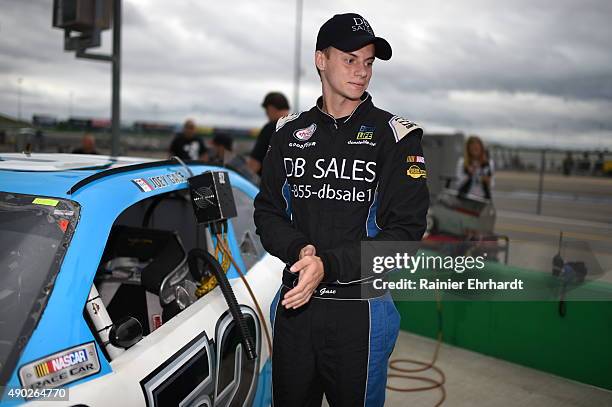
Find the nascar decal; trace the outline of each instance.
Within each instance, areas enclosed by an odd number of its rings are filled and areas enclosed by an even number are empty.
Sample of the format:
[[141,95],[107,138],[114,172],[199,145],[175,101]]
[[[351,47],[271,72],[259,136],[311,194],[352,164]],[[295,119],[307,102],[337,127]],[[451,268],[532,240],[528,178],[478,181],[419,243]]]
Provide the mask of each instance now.
[[23,388],[30,388],[35,389],[44,388],[49,389],[63,386],[74,381],[96,374],[100,371],[100,363],[94,341],[89,343],[70,348],[24,365],[19,370],[19,379]]
[[394,116],[389,120],[389,124],[393,132],[396,142],[399,142],[400,140],[411,132],[417,129],[421,129],[422,128],[415,123],[408,120],[398,116]]
[[296,130],[293,134],[293,135],[297,140],[302,141],[306,141],[310,139],[316,130],[317,127],[315,123],[312,124],[306,128]]
[[420,156],[408,155],[406,159],[406,162],[411,163],[425,163],[425,160],[423,156]]
[[276,124],[276,131],[280,130],[285,124],[296,119],[300,116],[301,112],[300,113],[296,113],[285,116],[279,119],[278,120]]
[[156,189],[164,188],[169,186],[178,184],[186,182],[186,177],[182,173],[178,172],[173,172],[173,173],[150,177],[148,178],[139,178],[130,180],[143,192],[150,192]]
[[407,171],[407,175],[415,179],[421,178],[426,178],[426,170],[422,169],[418,166],[417,165],[413,165],[409,167]]

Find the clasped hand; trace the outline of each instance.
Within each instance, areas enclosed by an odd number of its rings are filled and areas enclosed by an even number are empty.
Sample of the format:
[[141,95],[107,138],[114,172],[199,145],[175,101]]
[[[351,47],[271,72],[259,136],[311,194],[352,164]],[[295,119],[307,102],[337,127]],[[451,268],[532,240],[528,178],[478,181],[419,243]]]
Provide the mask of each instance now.
[[324,276],[324,268],[320,257],[316,256],[316,248],[312,245],[308,245],[301,249],[299,256],[299,260],[290,267],[291,272],[299,273],[298,284],[284,295],[281,305],[288,309],[298,308],[304,305],[309,301],[315,290],[322,280]]

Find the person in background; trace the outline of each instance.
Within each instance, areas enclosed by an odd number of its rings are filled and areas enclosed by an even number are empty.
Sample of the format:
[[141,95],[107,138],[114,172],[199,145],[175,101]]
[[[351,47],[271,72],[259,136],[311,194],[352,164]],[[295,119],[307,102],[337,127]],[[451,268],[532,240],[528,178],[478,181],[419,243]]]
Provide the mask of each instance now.
[[234,170],[256,185],[259,185],[259,178],[249,167],[245,158],[234,153],[233,148],[233,140],[229,135],[219,134],[213,138],[211,145],[210,162],[213,164],[224,166]]
[[81,147],[77,148],[72,151],[73,154],[92,154],[96,155],[100,153],[96,149],[95,139],[93,135],[87,132],[81,139]]
[[275,131],[277,120],[289,114],[289,104],[287,99],[281,92],[270,92],[265,97],[261,105],[264,109],[269,121],[261,130],[254,147],[247,162],[250,169],[259,176],[261,176],[261,170],[263,161],[270,143],[270,138]]
[[591,169],[591,163],[590,159],[589,154],[588,152],[583,152],[583,156],[582,157],[578,162],[577,164],[578,170],[581,174],[586,174],[590,173]]
[[36,151],[40,152],[44,151],[45,147],[45,137],[44,133],[42,129],[37,129],[35,133],[35,135],[34,142],[36,147]]
[[490,200],[491,198],[491,189],[493,185],[493,180],[494,166],[493,161],[489,159],[482,140],[476,136],[470,136],[465,143],[464,153],[464,157],[459,159],[456,172],[457,186],[460,197],[469,194]]
[[569,150],[566,154],[566,156],[563,161],[562,168],[563,166],[563,174],[566,176],[570,176],[572,172],[574,166],[574,162],[572,154]]
[[176,134],[170,146],[169,153],[170,157],[175,156],[183,160],[198,160],[207,161],[208,157],[206,148],[201,138],[195,134],[196,127],[195,123],[191,118],[185,121],[182,132]]
[[593,168],[593,175],[603,175],[603,169],[605,160],[603,152],[597,152],[597,158],[594,163]]

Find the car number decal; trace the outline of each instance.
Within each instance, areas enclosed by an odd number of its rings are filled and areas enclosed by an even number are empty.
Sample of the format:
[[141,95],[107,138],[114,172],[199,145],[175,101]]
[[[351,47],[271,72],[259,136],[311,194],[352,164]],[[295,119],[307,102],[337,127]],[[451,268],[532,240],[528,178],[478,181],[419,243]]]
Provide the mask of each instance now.
[[240,305],[248,327],[253,334],[258,355],[255,360],[248,360],[239,340],[239,329],[228,310],[221,316],[217,323],[214,341],[209,339],[205,332],[201,333],[141,381],[147,407],[176,405],[187,406],[229,406],[239,402],[244,406],[252,406],[258,379],[259,353],[261,346],[261,333],[258,319],[255,312],[248,306]]

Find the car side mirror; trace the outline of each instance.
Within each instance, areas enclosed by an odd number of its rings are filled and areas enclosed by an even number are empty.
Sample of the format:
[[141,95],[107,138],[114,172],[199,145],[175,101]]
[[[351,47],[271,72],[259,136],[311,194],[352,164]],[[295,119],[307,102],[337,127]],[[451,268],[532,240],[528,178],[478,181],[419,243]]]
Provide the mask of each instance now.
[[143,329],[141,323],[135,318],[130,316],[120,320],[112,326],[109,332],[109,340],[113,346],[125,349],[129,348],[141,340],[143,336]]

